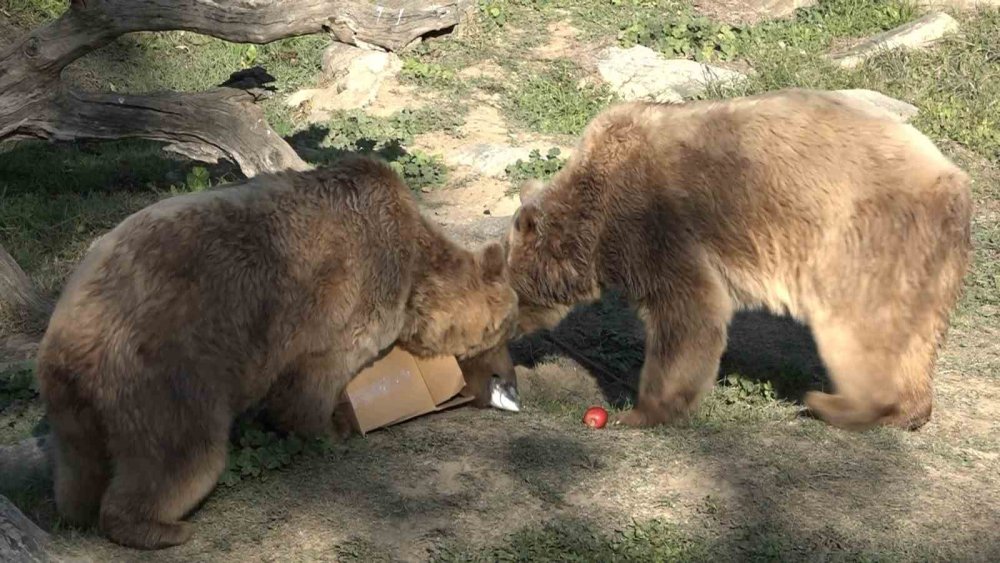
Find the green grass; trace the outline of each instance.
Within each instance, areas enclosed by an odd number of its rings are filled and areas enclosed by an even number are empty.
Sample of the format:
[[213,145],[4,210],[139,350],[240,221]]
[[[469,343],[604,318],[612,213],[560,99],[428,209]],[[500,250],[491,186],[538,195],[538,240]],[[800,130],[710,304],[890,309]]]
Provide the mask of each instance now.
[[461,82],[458,78],[458,70],[438,62],[429,61],[423,61],[413,55],[403,59],[403,65],[400,76],[404,83],[410,83],[423,88],[446,89],[456,89],[461,88]]
[[579,134],[592,118],[616,98],[605,86],[581,82],[584,76],[578,68],[568,61],[552,61],[536,72],[526,72],[518,76],[507,89],[504,103],[515,121],[534,131],[552,134]]
[[[751,94],[789,87],[801,87],[825,89],[856,88],[874,89],[916,105],[921,111],[912,124],[938,141],[955,141],[989,159],[1000,157],[1000,44],[1000,10],[983,10],[979,15],[962,19],[962,35],[947,38],[935,49],[919,52],[896,51],[876,56],[854,71],[836,68],[823,59],[821,54],[831,41],[830,28],[846,32],[862,28],[841,24],[814,31],[811,17],[802,16],[793,23],[765,24],[756,30],[745,48],[748,60],[757,72],[745,83],[720,95]],[[892,7],[891,16],[877,17],[883,11],[875,10],[867,32],[890,27],[909,20],[913,14],[902,7]],[[841,16],[834,12],[829,17],[835,24]],[[777,41],[784,41],[787,47],[775,49]]]
[[34,375],[34,362],[20,362],[0,369],[0,418],[3,422],[0,426],[0,445],[15,443],[32,435],[35,430],[42,415],[42,409],[38,396],[38,385]]
[[11,22],[22,28],[27,29],[55,19],[69,8],[69,2],[61,0],[1,0],[0,6],[10,18]]
[[798,50],[814,53],[834,47],[839,41],[870,36],[906,23],[916,18],[918,14],[910,2],[897,0],[825,0],[812,7],[798,10],[793,19],[765,22],[746,30],[741,35],[742,41],[738,48],[741,53],[755,60],[768,53],[777,58],[787,57],[789,49],[793,54]]
[[[0,198],[4,203],[0,208],[0,242],[27,272],[41,275],[42,286],[52,289],[60,283],[68,264],[76,261],[93,238],[114,226],[125,217],[177,189],[185,190],[186,175],[195,165],[169,158],[157,143],[142,141],[118,141],[99,143],[50,144],[39,142],[25,142],[0,149]],[[213,181],[235,178],[234,174],[223,167],[214,167]]]
[[[516,562],[598,562],[641,561],[657,562],[771,561],[786,561],[810,559],[823,551],[834,560],[865,561],[932,560],[948,556],[943,553],[935,553],[920,546],[870,545],[861,538],[846,538],[831,528],[806,535],[767,524],[749,523],[737,525],[730,523],[726,534],[713,536],[659,518],[630,522],[609,533],[603,531],[601,527],[580,519],[558,517],[540,527],[528,527],[506,538],[498,545],[486,550],[471,547],[445,546],[435,551],[430,560],[441,563],[493,561]],[[709,519],[721,510],[713,498],[707,496],[701,511]]]
[[598,527],[581,520],[562,518],[551,521],[539,528],[527,528],[507,538],[503,544],[488,550],[457,547],[442,547],[430,559],[440,563],[451,562],[503,561],[508,562],[563,561],[679,561],[710,560],[706,541],[692,538],[677,526],[660,520],[651,520],[639,523],[631,523],[610,534],[600,531]]

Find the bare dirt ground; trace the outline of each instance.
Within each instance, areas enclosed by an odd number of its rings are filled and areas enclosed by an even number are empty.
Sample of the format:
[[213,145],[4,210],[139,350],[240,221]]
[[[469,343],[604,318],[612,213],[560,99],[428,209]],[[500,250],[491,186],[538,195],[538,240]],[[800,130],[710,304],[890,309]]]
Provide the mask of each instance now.
[[[988,561],[1000,554],[997,535],[999,498],[997,436],[999,393],[994,376],[954,369],[963,359],[964,335],[959,332],[945,356],[938,382],[937,413],[932,423],[919,433],[884,431],[859,435],[836,432],[783,406],[739,414],[712,400],[705,406],[730,411],[724,416],[708,416],[689,425],[652,431],[586,430],[577,419],[585,405],[606,401],[601,381],[570,360],[560,359],[518,370],[527,407],[520,415],[463,408],[427,417],[346,442],[327,457],[302,461],[262,481],[215,493],[193,517],[199,532],[190,544],[162,552],[144,554],[120,548],[89,533],[57,532],[68,552],[91,560],[238,561],[313,560],[425,560],[450,545],[457,549],[501,545],[512,534],[562,522],[576,523],[596,533],[655,517],[712,542],[715,550],[738,561],[776,540],[786,544],[781,553],[809,559],[888,551],[907,559],[926,556]],[[766,364],[784,351],[809,349],[797,327],[769,317],[746,316],[736,324],[728,359]],[[816,365],[805,353],[805,366]]]

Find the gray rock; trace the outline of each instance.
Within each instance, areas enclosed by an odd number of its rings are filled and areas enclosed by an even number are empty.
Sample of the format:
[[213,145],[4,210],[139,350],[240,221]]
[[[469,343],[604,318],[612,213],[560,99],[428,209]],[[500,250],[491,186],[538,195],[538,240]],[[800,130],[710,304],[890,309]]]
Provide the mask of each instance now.
[[898,49],[919,49],[927,47],[948,34],[958,30],[958,22],[950,16],[941,12],[935,12],[924,16],[916,20],[875,36],[844,52],[832,54],[828,57],[836,64],[844,68],[853,68],[861,64],[869,58],[883,51]]
[[849,99],[851,103],[864,109],[873,111],[881,116],[886,114],[900,122],[907,122],[919,112],[918,108],[910,104],[875,91],[863,89],[852,89],[848,90],[838,90],[834,92]]
[[645,46],[635,46],[628,49],[611,47],[603,52],[598,63],[598,70],[601,77],[624,100],[646,100],[677,103],[703,93],[710,82],[731,83],[745,79],[741,73],[684,59],[667,59]]
[[292,93],[286,100],[286,104],[291,107],[308,106],[310,120],[322,120],[328,118],[332,111],[364,108],[373,102],[385,80],[396,75],[402,68],[402,62],[397,54],[382,51],[368,50],[341,44],[335,44],[324,52],[323,64],[326,87],[305,89]]

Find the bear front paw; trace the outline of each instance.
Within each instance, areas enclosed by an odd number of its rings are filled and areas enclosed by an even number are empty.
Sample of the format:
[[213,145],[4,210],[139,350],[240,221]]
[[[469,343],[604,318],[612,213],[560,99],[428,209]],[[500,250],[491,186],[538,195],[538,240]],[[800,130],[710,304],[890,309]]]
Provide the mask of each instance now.
[[612,424],[616,426],[623,426],[633,428],[642,428],[654,426],[658,423],[653,420],[644,412],[637,409],[633,409],[616,415],[612,419]]

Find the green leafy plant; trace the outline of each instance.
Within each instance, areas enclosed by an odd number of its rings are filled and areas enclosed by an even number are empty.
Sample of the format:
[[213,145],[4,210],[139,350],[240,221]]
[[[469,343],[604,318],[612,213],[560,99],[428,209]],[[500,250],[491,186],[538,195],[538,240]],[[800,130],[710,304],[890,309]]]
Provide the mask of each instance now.
[[216,185],[236,179],[229,175],[225,175],[213,177],[212,172],[205,166],[196,165],[191,167],[185,175],[183,183],[170,185],[168,192],[170,196],[204,191]]
[[459,122],[454,115],[438,111],[434,109],[420,110],[404,109],[390,117],[384,118],[369,115],[360,110],[341,111],[334,115],[328,123],[329,132],[321,146],[344,150],[367,152],[378,152],[394,145],[403,145],[411,143],[415,135],[444,127],[455,127]]
[[556,147],[552,147],[543,157],[538,149],[531,151],[527,161],[519,159],[513,164],[506,167],[505,172],[512,183],[517,184],[531,178],[543,180],[547,180],[557,173],[565,163],[566,159],[560,158],[560,150]]
[[446,68],[439,63],[422,61],[416,58],[409,57],[404,59],[402,69],[400,72],[401,77],[422,86],[427,86],[440,87],[449,84],[455,80],[456,74],[453,70]]
[[443,184],[447,178],[447,170],[439,158],[416,151],[402,155],[397,159],[390,162],[390,166],[403,176],[410,188],[419,190]]
[[560,0],[479,0],[478,5],[481,21],[486,23],[487,27],[500,28],[504,27],[512,20],[529,13],[535,13],[539,10],[551,5]]
[[257,60],[258,56],[258,50],[256,44],[249,44],[244,51],[241,60],[241,67],[248,68],[254,65]]
[[666,17],[654,14],[638,16],[623,27],[619,34],[619,42],[624,46],[643,45],[674,57],[693,58],[700,61],[721,60],[731,60],[737,56],[739,42],[737,30],[725,24],[720,24],[703,17],[682,13]]
[[480,12],[485,15],[487,20],[498,27],[502,27],[507,23],[508,13],[506,9],[506,2],[493,0],[480,1],[479,6]]
[[187,174],[185,180],[187,188],[192,192],[202,191],[211,187],[211,176],[207,168],[200,166],[194,166]]
[[331,445],[327,441],[318,439],[304,440],[293,433],[283,436],[267,429],[258,420],[251,418],[243,418],[237,422],[236,438],[232,441],[226,467],[219,480],[220,485],[230,487],[249,479],[265,479],[268,472],[282,469],[304,454],[311,453],[317,454],[327,451]]
[[730,374],[723,379],[720,386],[726,404],[744,403],[751,404],[758,404],[772,402],[777,398],[772,383],[768,381],[756,381],[734,374]]

